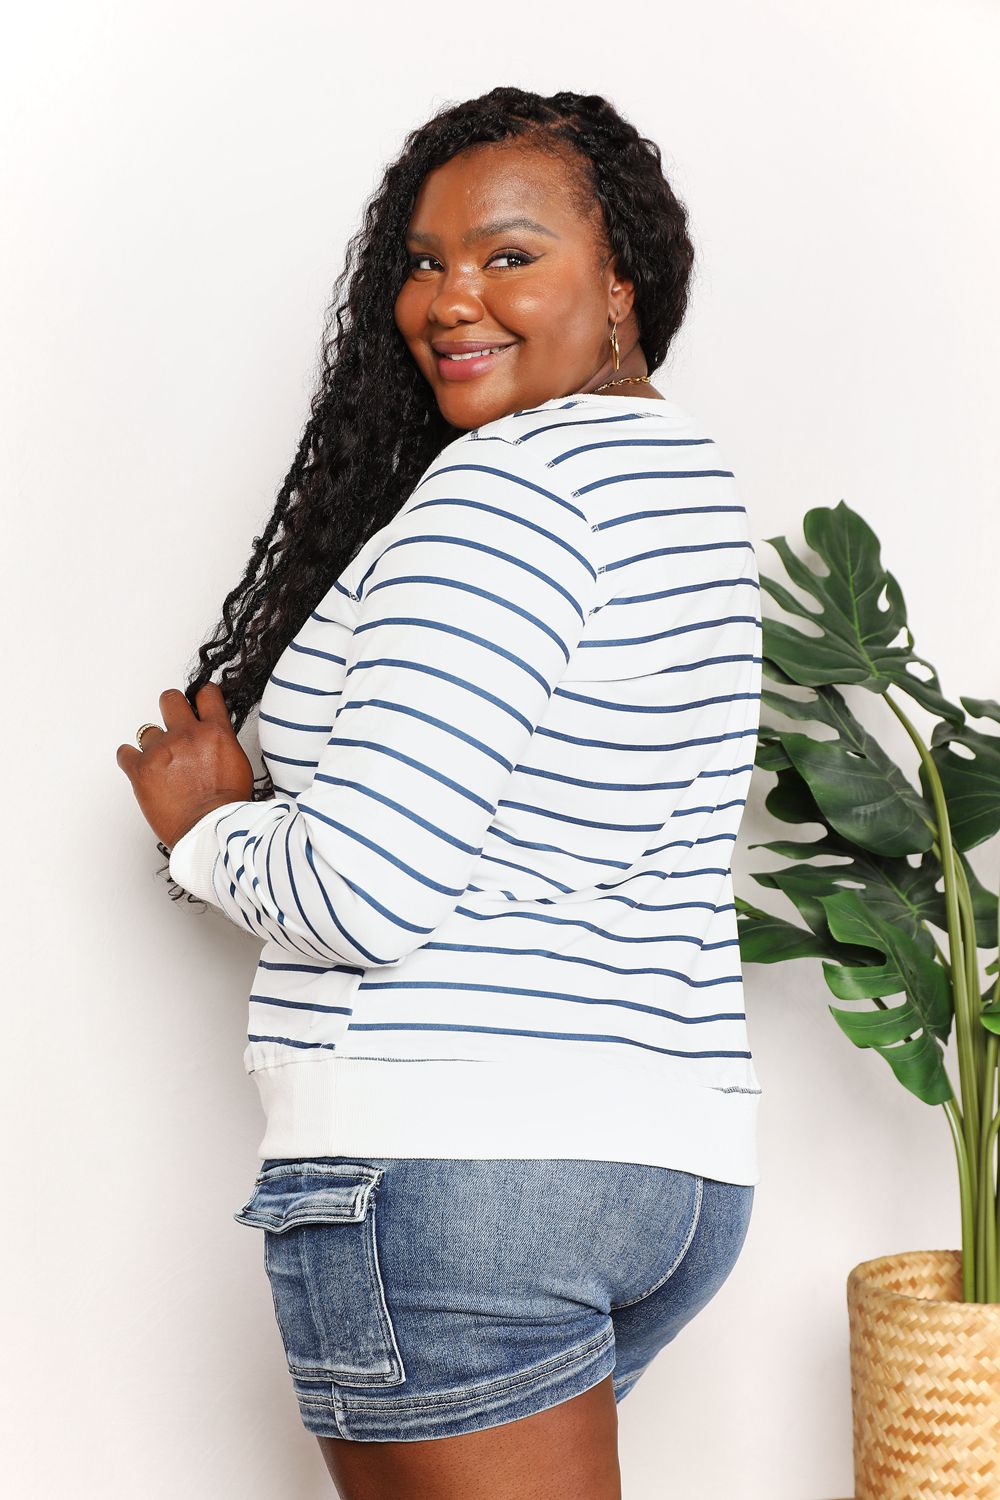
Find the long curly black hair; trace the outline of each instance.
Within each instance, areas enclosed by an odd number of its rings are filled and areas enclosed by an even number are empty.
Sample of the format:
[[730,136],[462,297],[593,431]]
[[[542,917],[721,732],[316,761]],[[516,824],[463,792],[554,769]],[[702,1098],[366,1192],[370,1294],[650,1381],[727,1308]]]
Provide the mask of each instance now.
[[[220,622],[197,652],[198,663],[183,691],[194,710],[196,693],[217,674],[237,734],[258,703],[274,664],[307,616],[372,534],[387,525],[432,460],[460,431],[444,419],[394,320],[394,304],[409,270],[404,236],[425,175],[468,147],[513,141],[556,153],[568,164],[581,213],[592,215],[599,204],[609,251],[617,255],[617,273],[634,281],[634,308],[648,370],[659,368],[686,313],[694,255],[686,209],[663,176],[660,150],[601,96],[563,91],[547,97],[515,87],[498,87],[474,99],[447,106],[410,133],[365,208],[361,224],[350,240],[325,321],[319,383],[295,457],[262,535],[256,536],[242,577],[223,602]],[[254,781],[253,801],[275,795],[267,767]],[[186,893],[172,882],[173,899]]]

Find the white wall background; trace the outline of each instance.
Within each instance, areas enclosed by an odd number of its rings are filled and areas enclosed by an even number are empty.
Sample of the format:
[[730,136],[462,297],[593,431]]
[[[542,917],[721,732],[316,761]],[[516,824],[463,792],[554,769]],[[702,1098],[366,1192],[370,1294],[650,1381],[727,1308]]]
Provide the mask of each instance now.
[[[704,419],[741,481],[764,573],[783,576],[768,536],[800,537],[804,510],[845,500],[872,523],[905,593],[918,650],[937,665],[947,695],[998,696],[997,613],[1000,301],[997,288],[998,7],[986,0],[843,0],[836,6],[777,0],[542,7],[190,0],[36,4],[7,9],[2,77],[3,488],[12,538],[5,559],[5,1055],[5,1411],[7,1493],[21,1497],[281,1500],[332,1494],[315,1440],[299,1425],[261,1261],[261,1241],[231,1220],[252,1179],[263,1119],[242,1065],[245,997],[259,948],[222,920],[171,905],[152,837],[114,754],[183,674],[270,509],[306,416],[324,306],[363,203],[408,130],[439,106],[503,83],[604,92],[663,148],[666,171],[690,209],[700,262],[689,321],[657,384]],[[719,1296],[660,1358],[619,1412],[627,1500],[828,1500],[852,1489],[846,1276],[856,1261],[897,1249],[958,1245],[957,1191],[946,1119],[903,1093],[880,1058],[853,1049],[834,1024],[818,963],[746,968],[752,1046],[762,1083],[762,1177],[745,1252]],[[761,808],[772,779],[759,772],[736,858],[737,890],[774,906],[748,873],[780,862],[747,846],[780,834]],[[888,710],[863,692],[847,698],[916,775],[906,742]],[[983,879],[998,878],[989,849],[975,857]]]

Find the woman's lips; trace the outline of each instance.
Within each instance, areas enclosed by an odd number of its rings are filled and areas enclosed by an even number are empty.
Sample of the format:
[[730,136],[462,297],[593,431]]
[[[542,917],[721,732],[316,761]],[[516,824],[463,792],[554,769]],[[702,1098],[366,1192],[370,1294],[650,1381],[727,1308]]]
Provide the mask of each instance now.
[[474,378],[493,369],[503,358],[513,345],[506,345],[493,353],[485,352],[469,358],[455,360],[434,352],[439,376],[448,381],[462,381]]

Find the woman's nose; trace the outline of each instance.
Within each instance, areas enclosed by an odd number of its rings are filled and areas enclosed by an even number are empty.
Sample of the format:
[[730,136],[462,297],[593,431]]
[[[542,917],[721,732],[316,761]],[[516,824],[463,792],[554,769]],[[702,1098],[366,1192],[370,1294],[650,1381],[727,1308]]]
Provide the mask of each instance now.
[[450,271],[446,271],[439,281],[433,298],[428,310],[428,320],[445,324],[457,319],[473,321],[482,315],[483,305],[483,291],[478,272],[455,268]]

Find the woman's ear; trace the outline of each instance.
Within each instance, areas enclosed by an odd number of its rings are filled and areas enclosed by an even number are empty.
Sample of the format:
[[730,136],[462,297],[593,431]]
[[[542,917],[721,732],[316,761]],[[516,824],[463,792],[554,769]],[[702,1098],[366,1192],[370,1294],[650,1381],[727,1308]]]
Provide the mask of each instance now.
[[634,302],[634,282],[629,278],[617,275],[617,256],[611,255],[604,271],[608,294],[608,317],[619,324],[624,322],[631,313]]

